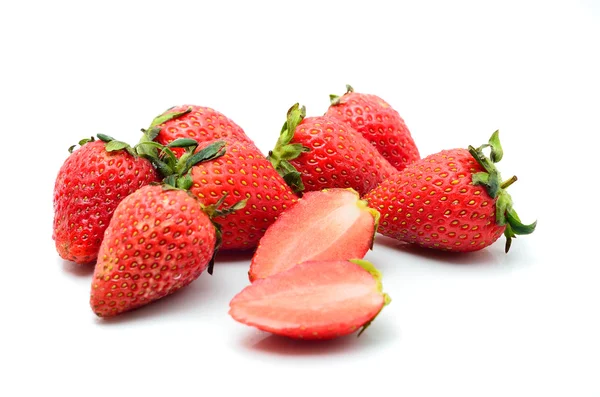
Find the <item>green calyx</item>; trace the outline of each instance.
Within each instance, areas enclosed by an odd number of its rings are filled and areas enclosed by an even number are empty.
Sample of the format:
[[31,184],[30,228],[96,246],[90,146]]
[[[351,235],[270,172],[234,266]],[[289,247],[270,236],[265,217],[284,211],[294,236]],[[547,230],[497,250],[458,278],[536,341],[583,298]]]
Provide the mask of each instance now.
[[[151,145],[160,150],[155,156],[143,155],[152,162],[164,178],[163,183],[174,188],[189,190],[193,183],[191,173],[192,167],[200,163],[216,159],[224,155],[226,151],[226,145],[225,141],[215,141],[200,151],[195,152],[198,144],[195,140],[186,138],[180,138],[165,146],[159,144],[155,142],[144,142],[137,145]],[[172,150],[172,148],[185,148],[185,153],[178,159]]]
[[[171,110],[174,108],[172,106],[160,115],[154,118],[150,125],[147,129],[142,129],[143,134],[140,140],[139,144],[149,142],[153,142],[160,132],[162,124],[166,122],[180,117],[191,112],[193,108],[189,107],[185,110],[177,112]],[[141,146],[141,149],[144,154],[148,156],[156,156],[156,148],[151,146]]]
[[[155,141],[161,130],[163,124],[171,120],[184,116],[192,111],[191,106],[181,111],[173,111],[173,106],[161,114],[154,118],[150,125],[147,129],[142,129],[143,134],[137,146],[139,155],[151,161],[163,177],[163,181],[166,186],[187,190],[191,188],[193,182],[190,173],[193,166],[199,163],[216,159],[224,154],[226,145],[224,141],[216,141],[203,149],[197,152],[198,142],[190,138],[180,138],[175,140],[167,145],[163,145]],[[174,148],[184,149],[184,152],[178,159],[173,150]]]
[[[109,135],[101,134],[97,134],[97,138],[105,143],[105,150],[108,152],[113,152],[121,150],[124,150],[134,157],[139,157],[138,147],[131,147],[128,143],[121,141],[117,140]],[[78,142],[79,146],[83,146],[88,143],[96,141],[96,139],[92,136],[89,138],[84,138]],[[67,150],[71,153],[77,145],[73,145]]]
[[310,151],[309,147],[304,146],[300,143],[291,143],[295,132],[296,127],[300,124],[306,115],[306,110],[304,106],[300,107],[297,102],[288,110],[286,122],[283,125],[278,140],[274,149],[270,151],[267,157],[272,164],[274,168],[291,188],[297,193],[304,191],[304,185],[301,179],[301,173],[297,171],[290,161],[299,157],[302,153]]
[[377,291],[383,295],[384,299],[384,304],[381,310],[369,321],[363,325],[357,336],[359,336],[368,328],[384,307],[391,303],[391,298],[388,294],[383,292],[382,280],[382,276],[379,270],[370,262],[365,260],[359,259],[350,259],[349,261],[353,263],[358,265],[368,272],[375,279],[377,287]]
[[[78,143],[79,146],[84,146],[86,143],[95,141],[95,139],[92,135],[90,138],[85,138],[80,140]],[[76,144],[69,147],[68,150],[69,153],[73,153],[74,150],[77,145],[78,144]]]
[[220,217],[228,215],[237,211],[245,207],[247,203],[247,199],[243,199],[228,207],[223,207],[223,204],[228,194],[224,194],[215,204],[209,205],[202,205],[204,211],[209,217],[215,229],[216,235],[216,241],[213,255],[208,265],[207,272],[212,275],[216,256],[222,244],[222,228],[220,224],[213,219],[216,217]]
[[[213,160],[225,154],[226,150],[226,145],[225,141],[215,141],[203,149],[197,152],[198,142],[192,139],[186,138],[179,138],[165,146],[157,142],[145,140],[140,141],[136,146],[132,147],[127,143],[115,139],[110,136],[103,134],[97,134],[98,139],[105,142],[105,151],[112,152],[123,150],[135,157],[141,157],[149,160],[163,177],[163,184],[166,189],[176,189],[189,190],[193,183],[191,175],[191,168],[199,163]],[[185,150],[183,155],[178,159],[172,149],[181,148]],[[96,141],[93,136],[89,138],[83,139],[78,143],[82,146],[89,142]],[[70,153],[76,145],[74,145],[69,149]]]
[[[517,180],[516,175],[507,180],[503,181],[500,174],[495,165],[503,156],[503,150],[499,138],[499,132],[497,129],[492,135],[487,144],[482,145],[477,148],[470,146],[468,148],[469,152],[484,170],[484,171],[473,174],[472,179],[473,185],[480,185],[484,187],[491,198],[496,199],[496,223],[501,226],[505,226],[504,234],[506,238],[505,252],[509,251],[513,239],[518,235],[524,235],[531,234],[535,229],[537,221],[527,225],[522,223],[513,207],[512,199],[506,190],[509,186]],[[490,147],[490,154],[488,158],[483,151],[483,150]]]
[[[328,97],[330,97],[330,105],[335,106],[340,104],[340,96],[333,94],[332,94]],[[354,90],[352,86],[347,84],[346,86],[347,92],[346,90],[346,94],[354,92]]]
[[[381,216],[379,211],[375,209],[368,206],[368,201],[362,199],[358,201],[358,204],[361,209],[365,209],[373,216],[374,220],[374,230],[373,237],[371,241],[370,249],[372,250],[375,239],[379,226],[380,216]],[[358,197],[358,192],[354,191],[354,189],[349,188],[349,190],[351,190],[355,192]]]

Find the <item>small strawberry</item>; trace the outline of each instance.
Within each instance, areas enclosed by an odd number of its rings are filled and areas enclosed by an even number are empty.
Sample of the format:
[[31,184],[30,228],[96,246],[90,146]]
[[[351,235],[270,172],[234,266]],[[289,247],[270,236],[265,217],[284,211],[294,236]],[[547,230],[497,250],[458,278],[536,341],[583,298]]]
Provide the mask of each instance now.
[[[148,140],[157,142],[163,145],[166,145],[179,138],[189,138],[193,139],[199,143],[209,142],[222,139],[228,139],[243,142],[249,145],[254,145],[253,141],[247,136],[241,127],[221,113],[211,108],[193,105],[183,105],[170,108],[154,119],[148,129],[142,130],[144,134],[143,140]],[[173,149],[178,157],[183,153],[183,149]]]
[[121,200],[143,186],[159,180],[159,176],[149,160],[139,157],[137,152],[126,144],[105,135],[98,134],[100,141],[93,138],[80,141],[81,147],[73,152],[74,145],[70,150],[71,154],[62,165],[55,180],[54,195],[54,215],[53,236],[57,251],[62,258],[82,264],[95,261],[104,233],[115,209]]
[[361,328],[359,335],[368,327],[384,306],[390,303],[390,297],[382,292],[381,275],[370,262],[359,260],[348,261],[312,261],[299,264],[285,271],[264,279],[258,280],[244,289],[231,300],[229,314],[237,321],[271,333],[299,339],[330,339],[352,333]]
[[93,310],[99,317],[111,317],[147,304],[172,293],[194,281],[208,266],[215,254],[217,242],[217,231],[198,200],[186,191],[159,185],[150,185],[140,189],[125,198],[118,206],[107,229],[99,252],[92,283],[90,303]]
[[299,263],[307,261],[344,260],[355,258],[363,258],[372,245],[379,218],[379,212],[367,207],[366,201],[361,200],[355,190],[335,188],[322,191],[307,192],[295,206],[284,212],[267,230],[252,259],[249,274],[250,281],[267,277],[286,270]]
[[305,108],[296,104],[289,109],[287,118],[275,147],[269,154],[268,158],[290,186],[299,191],[312,191],[327,188],[352,188],[362,195],[374,188],[382,181],[396,172],[394,168],[365,138],[346,123],[330,116],[311,117],[305,118],[306,113]]
[[[518,235],[530,234],[535,230],[536,222],[529,225],[523,225],[513,207],[511,197],[505,189],[516,180],[515,176],[503,182],[494,163],[500,162],[503,154],[499,139],[498,130],[490,138],[489,143],[476,148],[444,150],[415,162],[407,167],[398,175],[388,179],[364,197],[372,208],[379,210],[381,214],[381,221],[378,231],[384,235],[430,248],[458,252],[479,250],[492,244],[504,233],[506,240],[505,252],[509,251],[512,239]],[[486,157],[482,150],[491,147],[490,159]]]
[[340,97],[335,95],[330,95],[331,105],[325,114],[348,123],[360,133],[398,170],[403,170],[406,166],[420,158],[419,152],[410,132],[401,116],[386,101],[375,95],[370,94],[356,93],[351,86],[347,85],[347,92]]
[[[222,225],[223,250],[243,250],[254,249],[267,229],[277,218],[282,212],[296,204],[297,197],[273,168],[271,164],[254,145],[239,141],[227,140],[226,153],[221,157],[213,161],[198,164],[192,168],[191,175],[193,182],[190,191],[206,206],[216,205],[219,201],[229,207],[234,206],[233,210],[216,219]],[[235,202],[246,200],[244,209],[235,210]]]

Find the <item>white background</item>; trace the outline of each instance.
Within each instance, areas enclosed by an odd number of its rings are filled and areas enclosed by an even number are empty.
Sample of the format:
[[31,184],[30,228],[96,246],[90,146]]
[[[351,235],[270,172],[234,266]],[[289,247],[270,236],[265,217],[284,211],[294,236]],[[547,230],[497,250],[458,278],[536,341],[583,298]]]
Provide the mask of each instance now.
[[[569,396],[600,396],[600,275],[598,255],[598,134],[600,130],[600,6],[594,1],[394,2],[325,0],[288,2],[112,2],[19,1],[0,5],[0,94],[3,159],[1,266],[0,395],[123,396],[240,395]],[[288,108],[296,101],[306,104],[309,116],[325,112],[329,93],[342,93],[347,82],[358,91],[377,94],[393,105],[405,119],[423,156],[443,149],[481,144],[498,128],[506,154],[500,166],[505,177],[517,174],[520,180],[509,189],[523,221],[540,221],[536,233],[516,239],[509,254],[503,254],[503,240],[482,251],[466,255],[446,255],[403,248],[381,235],[367,258],[379,266],[393,301],[360,339],[352,336],[327,343],[307,344],[274,337],[234,322],[227,314],[229,300],[246,285],[250,255],[221,254],[212,277],[206,274],[178,294],[112,321],[97,320],[88,303],[92,269],[60,260],[51,241],[53,181],[71,143],[100,132],[134,143],[153,117],[172,105],[191,103],[215,108],[239,123],[264,152],[273,146]]]

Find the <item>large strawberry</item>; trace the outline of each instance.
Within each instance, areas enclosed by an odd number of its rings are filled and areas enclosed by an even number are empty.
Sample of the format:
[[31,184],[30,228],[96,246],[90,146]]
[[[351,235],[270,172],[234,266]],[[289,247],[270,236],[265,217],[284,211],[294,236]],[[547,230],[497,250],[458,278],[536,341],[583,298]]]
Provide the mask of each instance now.
[[[515,181],[516,177],[503,181],[495,164],[501,160],[503,153],[499,140],[498,130],[490,138],[489,143],[476,148],[444,150],[426,157],[408,166],[398,175],[388,179],[364,197],[371,207],[380,211],[381,217],[378,231],[384,235],[430,248],[451,251],[475,251],[491,245],[504,233],[506,237],[505,251],[508,252],[512,239],[517,235],[533,233],[537,222],[525,225],[520,221],[506,188]],[[489,159],[482,151],[488,146],[491,150]]]
[[[244,142],[249,145],[254,145],[253,141],[246,135],[242,128],[233,121],[221,113],[211,108],[194,105],[180,105],[168,109],[153,120],[148,129],[143,130],[144,134],[143,140],[148,140],[157,142],[163,145],[167,145],[179,138],[189,138],[193,139],[199,143],[209,142],[222,139],[227,139]],[[182,149],[174,149],[174,152],[179,156],[184,152]]]
[[[246,205],[243,209],[233,210],[215,220],[222,225],[223,250],[241,250],[254,249],[267,229],[277,218],[281,213],[295,204],[297,197],[274,169],[271,164],[254,145],[239,141],[227,140],[226,153],[221,157],[213,161],[198,164],[192,168],[191,173],[193,184],[190,190],[206,206],[215,205],[219,202],[226,206],[233,206],[241,200],[245,200]],[[189,154],[185,154],[181,156],[182,161]]]
[[107,317],[114,316],[147,304],[170,294],[191,283],[206,269],[214,256],[217,243],[217,231],[198,200],[188,192],[167,186],[151,185],[140,189],[125,198],[118,206],[106,231],[95,267],[91,290],[90,303],[93,310],[98,316]]
[[376,95],[360,93],[356,93],[351,86],[347,85],[347,92],[341,96],[331,95],[331,105],[326,113],[327,115],[349,123],[354,128],[373,144],[377,149],[397,170],[401,170],[414,161],[420,159],[420,154],[411,134],[402,117],[385,101]]
[[104,233],[115,209],[121,200],[141,187],[158,180],[159,176],[150,161],[139,157],[137,152],[127,145],[108,136],[99,134],[100,141],[93,138],[80,141],[81,147],[73,152],[73,147],[69,148],[72,154],[65,160],[56,177],[54,191],[54,215],[53,236],[57,251],[62,258],[82,264],[92,262],[96,259]]
[[382,291],[381,274],[370,262],[360,260],[340,261],[310,261],[301,263],[287,270],[257,281],[244,289],[231,300],[229,314],[237,321],[276,334],[299,339],[330,339],[352,333],[360,329],[358,336],[368,327],[384,306],[390,303],[391,298]]
[[305,118],[306,113],[305,108],[296,104],[290,108],[276,145],[268,157],[282,177],[297,191],[312,191],[327,188],[352,188],[362,195],[374,188],[382,181],[396,172],[394,168],[365,138],[346,123],[330,116],[309,117]]

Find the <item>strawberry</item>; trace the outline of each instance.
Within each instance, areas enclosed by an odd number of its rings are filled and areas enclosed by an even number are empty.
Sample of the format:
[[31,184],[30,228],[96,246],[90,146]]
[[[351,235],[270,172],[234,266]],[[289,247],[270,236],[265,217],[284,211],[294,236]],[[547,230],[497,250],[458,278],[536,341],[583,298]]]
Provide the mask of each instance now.
[[347,92],[340,97],[335,95],[330,96],[331,104],[325,114],[348,123],[360,133],[398,170],[403,170],[406,166],[420,158],[419,152],[410,132],[401,116],[386,101],[375,95],[370,94],[356,93],[351,86],[347,85]]
[[[97,315],[103,317],[113,316],[147,304],[170,294],[194,281],[206,268],[211,275],[215,256],[221,244],[220,226],[212,221],[211,217],[223,215],[242,208],[246,202],[242,201],[229,208],[221,209],[222,201],[210,206],[205,206],[188,190],[192,185],[191,168],[198,164],[219,158],[225,154],[225,141],[216,141],[195,153],[197,142],[189,139],[177,139],[165,147],[154,142],[143,146],[156,145],[160,148],[160,156],[150,158],[165,176],[162,185],[154,184],[143,187],[125,198],[116,209],[104,236],[94,271],[90,301],[92,308]],[[173,151],[176,147],[183,149],[186,156],[178,160]]]
[[[143,140],[155,141],[163,145],[166,145],[179,138],[190,138],[200,143],[223,139],[229,139],[243,142],[249,145],[254,145],[253,141],[247,136],[241,127],[221,113],[211,108],[193,105],[182,105],[169,108],[154,119],[148,129],[142,130],[144,134]],[[183,150],[178,148],[173,150],[179,157],[183,152]]]
[[384,306],[390,303],[390,297],[382,292],[381,275],[370,262],[359,260],[341,261],[312,261],[299,264],[285,271],[255,282],[245,288],[231,300],[229,314],[237,321],[271,333],[299,339],[330,339],[352,333],[362,327],[359,335],[368,327]]
[[186,191],[158,185],[150,185],[140,189],[125,198],[116,209],[104,237],[95,267],[91,291],[90,303],[93,310],[99,317],[111,317],[147,304],[170,294],[191,283],[207,268],[215,253],[217,241],[217,232],[209,217],[204,212],[201,203]]
[[228,212],[216,220],[222,225],[223,241],[222,250],[243,250],[254,249],[267,229],[277,218],[282,212],[296,204],[297,197],[273,168],[271,164],[255,146],[240,141],[226,140],[226,153],[221,157],[213,161],[198,164],[192,168],[191,175],[193,182],[190,190],[207,207],[221,202],[226,206],[233,206],[236,201],[245,200],[245,208]]
[[62,165],[55,180],[54,195],[54,213],[53,236],[57,251],[62,258],[82,264],[95,261],[104,233],[115,209],[121,200],[141,187],[158,180],[159,176],[150,161],[139,157],[137,152],[126,144],[105,135],[98,134],[100,141],[93,138],[80,141],[81,147],[73,152],[74,145],[70,150],[71,154]]
[[[372,208],[379,210],[381,214],[379,232],[390,237],[429,248],[458,252],[479,250],[493,244],[503,233],[506,237],[505,252],[509,250],[512,239],[518,235],[530,234],[535,230],[536,222],[529,225],[522,224],[515,210],[506,188],[515,181],[515,176],[503,182],[495,164],[504,156],[497,130],[486,144],[476,148],[444,150],[426,157],[408,166],[399,174],[388,179],[364,197]],[[482,152],[487,147],[491,148],[490,159]]]
[[299,263],[307,261],[344,260],[355,258],[363,258],[372,246],[379,216],[377,211],[367,207],[367,203],[359,198],[357,192],[351,189],[334,188],[329,190],[309,192],[304,195],[295,206],[284,212],[267,231],[261,240],[251,262],[249,277],[251,281],[270,276],[288,269]]
[[311,191],[327,188],[352,188],[362,195],[374,188],[379,183],[396,172],[393,166],[359,133],[346,123],[329,116],[311,117],[305,118],[306,109],[296,104],[289,109],[286,122],[283,127],[275,148],[270,152],[268,157],[278,171],[289,184],[298,191],[304,190]]

